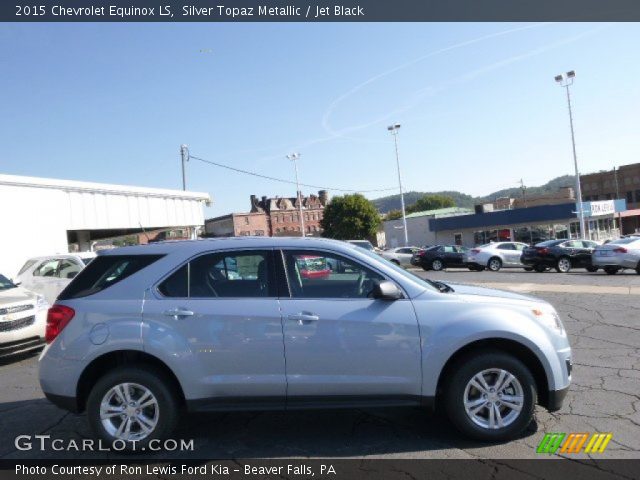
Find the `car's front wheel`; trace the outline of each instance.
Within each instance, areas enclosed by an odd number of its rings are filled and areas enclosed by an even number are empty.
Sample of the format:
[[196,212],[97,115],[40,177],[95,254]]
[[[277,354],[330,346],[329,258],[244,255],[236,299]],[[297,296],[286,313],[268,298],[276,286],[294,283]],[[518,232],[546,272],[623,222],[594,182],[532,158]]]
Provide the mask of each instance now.
[[617,273],[618,273],[619,269],[618,267],[613,267],[607,266],[603,268],[607,275],[613,275]]
[[598,271],[598,267],[594,266],[590,266],[586,267],[586,270],[591,273],[594,273]]
[[493,257],[488,261],[487,268],[491,271],[496,272],[500,270],[502,266],[502,261],[497,257]]
[[145,366],[136,366],[117,369],[108,373],[99,379],[91,390],[87,402],[87,416],[94,434],[108,445],[118,449],[139,450],[145,447],[151,440],[165,438],[173,431],[179,415],[180,405],[173,388],[162,372],[154,368]]
[[536,398],[536,389],[535,380],[525,365],[512,355],[497,351],[487,351],[463,358],[449,371],[450,375],[444,393],[447,412],[453,424],[462,432],[470,437],[484,441],[498,441],[512,439],[524,430],[532,420]]

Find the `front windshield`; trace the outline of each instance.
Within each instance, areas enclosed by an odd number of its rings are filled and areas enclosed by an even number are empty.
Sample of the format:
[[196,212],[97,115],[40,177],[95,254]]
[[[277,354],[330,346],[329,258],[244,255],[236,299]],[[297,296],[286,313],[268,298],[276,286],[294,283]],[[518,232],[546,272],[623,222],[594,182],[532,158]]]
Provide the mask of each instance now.
[[[400,274],[404,277],[414,282],[427,289],[431,290],[440,291],[440,290],[431,280],[424,279],[392,262],[386,262],[385,260],[385,265]],[[382,260],[380,256],[374,252],[367,250],[363,249],[365,254],[379,262]]]
[[17,287],[16,285],[4,276],[0,274],[0,291],[2,291]]
[[353,241],[351,243],[363,249],[370,251],[374,250],[373,246],[370,242],[366,241]]

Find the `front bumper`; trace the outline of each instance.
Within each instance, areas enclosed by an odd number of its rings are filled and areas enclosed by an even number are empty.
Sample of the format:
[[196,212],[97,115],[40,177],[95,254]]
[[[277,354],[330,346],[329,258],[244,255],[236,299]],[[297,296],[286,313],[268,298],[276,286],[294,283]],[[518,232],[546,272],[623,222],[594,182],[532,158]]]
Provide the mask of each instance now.
[[593,256],[591,261],[593,266],[604,267],[629,268],[636,268],[632,261],[628,261],[624,258],[617,258],[614,256]]
[[550,390],[548,394],[548,398],[546,408],[547,406],[548,411],[552,412],[560,410],[562,406],[564,400],[569,390],[569,386],[559,390]]

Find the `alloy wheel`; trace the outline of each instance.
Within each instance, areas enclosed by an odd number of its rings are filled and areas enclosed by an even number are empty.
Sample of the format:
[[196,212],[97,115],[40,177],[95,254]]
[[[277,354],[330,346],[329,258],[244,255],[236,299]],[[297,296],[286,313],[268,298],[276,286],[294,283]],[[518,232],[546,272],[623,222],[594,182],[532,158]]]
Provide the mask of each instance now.
[[488,266],[490,270],[495,272],[500,270],[502,264],[500,260],[496,258],[494,258],[489,261],[489,265]]
[[437,260],[437,259],[432,262],[432,269],[435,271],[439,271],[443,269],[443,264],[441,260]]
[[571,268],[571,263],[569,259],[564,257],[559,259],[557,264],[558,270],[562,273],[567,273]]
[[140,441],[152,434],[158,424],[159,416],[159,407],[157,399],[149,389],[136,383],[121,383],[109,389],[102,399],[100,406],[100,420],[107,433],[115,439],[127,441]]
[[463,401],[466,414],[473,423],[485,429],[500,429],[511,425],[519,416],[524,404],[524,392],[522,386],[517,378],[507,370],[494,368],[481,371],[472,377],[468,382],[464,391]]

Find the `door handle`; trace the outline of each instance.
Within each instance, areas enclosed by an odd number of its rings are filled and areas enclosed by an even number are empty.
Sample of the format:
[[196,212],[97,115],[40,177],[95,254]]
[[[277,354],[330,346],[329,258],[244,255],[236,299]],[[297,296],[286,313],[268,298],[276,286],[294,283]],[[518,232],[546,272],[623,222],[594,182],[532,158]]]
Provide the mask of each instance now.
[[194,316],[194,312],[183,308],[175,308],[173,309],[167,310],[163,312],[165,316],[170,316],[177,320],[181,317],[187,317]]
[[306,325],[319,320],[319,316],[309,313],[301,312],[303,313],[288,315],[288,319],[293,321],[297,321],[298,325]]

